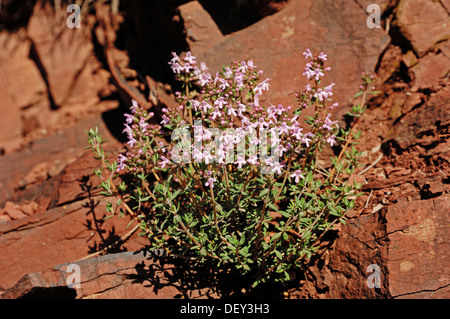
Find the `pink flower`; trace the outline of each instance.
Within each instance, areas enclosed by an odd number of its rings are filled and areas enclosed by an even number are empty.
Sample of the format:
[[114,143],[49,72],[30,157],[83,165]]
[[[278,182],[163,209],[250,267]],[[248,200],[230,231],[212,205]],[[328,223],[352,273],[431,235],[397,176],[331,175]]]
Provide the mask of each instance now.
[[205,113],[207,113],[208,109],[210,109],[213,107],[205,101],[202,101],[202,103],[200,107],[201,109],[202,107],[202,112]]
[[186,54],[185,58],[184,56],[184,61],[185,61],[191,64],[195,64],[196,63],[195,59],[196,60],[195,56],[192,55],[190,51],[189,50]]
[[320,60],[325,61],[327,60],[327,55],[322,52],[321,52],[318,57]]
[[303,174],[302,176],[302,172],[301,170],[297,170],[290,175],[293,178],[295,178],[295,183],[298,183],[299,182],[299,178],[305,179],[304,178]]
[[221,110],[222,109],[224,104],[226,104],[226,102],[224,98],[225,97],[219,97],[214,103],[214,105],[218,106]]
[[162,119],[161,124],[166,125],[170,124],[170,122],[171,122],[169,117],[168,117],[164,114],[162,115],[163,121]]
[[267,78],[262,82],[257,85],[253,90],[255,92],[257,92],[257,94],[262,95],[262,90],[267,90],[269,89],[269,85],[268,81],[271,79]]
[[246,61],[241,61],[241,65],[237,70],[242,73],[245,73],[247,70],[247,66],[245,62]]
[[116,172],[117,172],[121,170],[126,168],[125,163],[128,159],[124,155],[120,154],[119,153],[118,163]]
[[320,70],[322,69],[317,68],[313,71],[315,72],[315,77],[316,81],[319,81],[320,77],[324,76],[324,73]]
[[234,163],[238,165],[238,169],[241,169],[243,164],[247,163],[246,162],[245,159],[240,156],[238,156],[236,162]]
[[332,148],[333,146],[336,142],[335,139],[335,135],[331,135],[327,140],[327,144],[328,142]]
[[233,74],[230,68],[228,67],[225,68],[224,76],[227,78],[231,78],[231,77]]
[[147,126],[148,128],[148,123],[146,123],[145,119],[141,117],[139,122],[139,126],[140,126],[142,132],[145,133],[146,131]]
[[134,116],[129,114],[124,114],[124,115],[126,118],[126,122],[127,124],[131,124],[133,122],[134,118]]
[[171,163],[170,160],[169,160],[165,157],[164,156],[160,156],[160,159],[163,160],[159,162],[159,166],[160,164],[161,168],[165,168],[165,166]]
[[307,146],[308,148],[309,146],[309,142],[312,140],[308,137],[312,136],[310,137],[315,136],[310,132],[308,132],[308,133],[302,136],[302,142],[306,144]]
[[215,178],[211,177],[210,177],[205,184],[205,186],[209,187],[214,188],[214,182],[218,181]]
[[254,165],[258,164],[257,157],[255,155],[251,155],[253,156],[250,156],[247,162],[253,165]]
[[333,130],[331,126],[336,124],[336,123],[330,120],[331,114],[332,113],[329,113],[326,118],[324,122],[324,124],[325,125],[321,126],[329,131]]
[[132,105],[130,109],[133,114],[137,111],[139,107],[137,101],[133,99],[132,101]]
[[281,174],[281,170],[283,166],[278,162],[274,162],[276,163],[273,163],[273,166],[271,172],[274,173]]
[[212,120],[216,120],[216,118],[221,116],[221,113],[219,109],[217,108],[216,107],[212,113],[211,112],[211,117],[210,117]]
[[309,48],[306,48],[304,52],[303,53],[304,57],[305,55],[305,61],[309,56],[312,60],[313,58],[313,56]]

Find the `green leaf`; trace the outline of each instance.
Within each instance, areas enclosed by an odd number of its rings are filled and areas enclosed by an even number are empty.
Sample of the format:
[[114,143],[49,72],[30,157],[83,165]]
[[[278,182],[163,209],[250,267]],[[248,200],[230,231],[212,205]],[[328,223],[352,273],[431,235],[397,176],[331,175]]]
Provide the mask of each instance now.
[[354,98],[356,98],[362,95],[363,93],[363,91],[361,91],[357,92],[354,96]]
[[282,259],[283,257],[282,253],[277,250],[274,250],[274,252],[275,254],[278,259]]
[[265,189],[261,191],[259,195],[259,197],[263,197],[265,195],[269,192],[269,189]]
[[176,224],[179,224],[181,220],[181,216],[176,214],[175,214],[173,218],[173,222]]
[[283,216],[287,218],[291,217],[292,214],[288,212],[280,210],[277,211]]

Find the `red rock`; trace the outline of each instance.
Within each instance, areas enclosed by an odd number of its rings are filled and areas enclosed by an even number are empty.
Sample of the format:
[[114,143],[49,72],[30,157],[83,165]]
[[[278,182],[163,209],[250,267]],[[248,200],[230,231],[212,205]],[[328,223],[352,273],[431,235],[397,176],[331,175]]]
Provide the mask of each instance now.
[[420,90],[429,89],[436,90],[439,86],[440,82],[443,80],[450,70],[450,58],[443,54],[436,54],[430,53],[421,59],[418,64],[411,68],[411,71],[414,75],[414,80],[413,85],[411,89],[413,92]]
[[426,187],[425,188],[427,191],[433,195],[435,195],[440,194],[444,192],[448,189],[450,189],[450,187],[448,187],[440,181],[435,181],[428,183]]
[[402,60],[408,68],[414,66],[416,63],[417,65],[418,60],[413,51],[411,50],[402,56]]
[[450,12],[450,0],[440,0],[440,1],[442,4],[446,9],[449,14]]
[[31,113],[38,109],[38,120],[41,121],[50,111],[46,85],[35,63],[30,57],[30,42],[22,28],[16,32],[12,32],[4,31],[0,32],[0,45],[2,48],[0,55],[0,94],[0,112],[2,116],[0,119],[0,148],[4,148],[7,153],[18,148],[22,140],[22,136],[29,128],[31,122],[27,120]]
[[407,96],[406,100],[402,107],[402,113],[405,114],[409,112],[416,106],[423,101],[422,100],[423,97],[421,93],[412,93],[408,95]]
[[390,44],[386,50],[383,55],[377,70],[377,80],[379,83],[383,83],[387,81],[393,74],[393,73],[399,69],[402,59],[401,48],[397,46]]
[[8,222],[12,219],[6,214],[1,214],[0,217],[0,224],[3,224]]
[[2,211],[6,214],[13,220],[21,219],[22,218],[26,217],[26,216],[22,210],[21,211],[20,207],[12,202],[8,201],[5,205]]
[[387,226],[386,230],[390,242],[388,263],[389,279],[389,289],[393,297],[404,298],[448,298],[450,294],[449,285],[450,281],[448,266],[450,256],[449,235],[448,230],[450,211],[450,198],[447,194],[436,199],[402,202],[389,206],[386,214]]
[[34,202],[26,202],[20,205],[20,209],[27,215],[31,215],[35,213],[38,209],[39,208],[39,204],[37,202],[33,201]]
[[367,14],[356,2],[338,1],[310,1],[289,1],[281,11],[266,17],[254,24],[244,29],[231,34],[211,49],[198,56],[198,61],[205,61],[212,73],[218,71],[224,64],[228,64],[237,59],[242,60],[252,59],[257,67],[265,72],[262,76],[271,78],[270,92],[261,98],[266,102],[294,106],[295,92],[303,88],[307,81],[303,74],[305,62],[302,52],[309,47],[315,55],[323,51],[328,55],[328,65],[332,68],[328,76],[327,81],[336,83],[334,100],[342,105],[352,102],[354,93],[358,88],[361,72],[373,70],[378,61],[378,57],[388,44],[389,39],[382,29],[370,29],[366,27]]
[[437,43],[450,37],[450,29],[448,25],[448,14],[439,1],[417,0],[401,0],[398,6],[397,15],[397,20],[401,30],[406,37],[410,40],[413,47],[419,57],[423,56]]
[[212,18],[209,14],[198,1],[191,1],[179,7],[180,16],[183,19],[186,33],[186,39],[190,47],[193,54],[196,55],[209,50],[222,41],[224,37]]
[[[0,261],[0,287],[8,288],[15,284],[20,278],[28,273],[37,272],[55,265],[74,261],[80,259],[97,250],[115,241],[130,230],[127,226],[130,220],[126,217],[122,218],[118,217],[102,220],[106,215],[105,207],[106,203],[105,199],[90,202],[86,199],[29,216],[0,225],[0,247],[2,247],[2,257]],[[143,247],[147,242],[146,238],[138,237],[136,232],[128,241],[121,246],[121,250],[137,250]],[[26,255],[26,262],[23,261]],[[96,208],[91,208],[93,204]]]

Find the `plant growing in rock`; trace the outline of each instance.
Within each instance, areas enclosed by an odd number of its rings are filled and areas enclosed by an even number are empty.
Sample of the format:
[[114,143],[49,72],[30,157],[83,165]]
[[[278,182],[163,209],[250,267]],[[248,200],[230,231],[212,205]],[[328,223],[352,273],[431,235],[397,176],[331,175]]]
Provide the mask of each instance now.
[[[303,267],[320,246],[322,236],[337,223],[345,223],[345,213],[354,207],[360,185],[348,181],[358,164],[360,154],[353,146],[360,133],[351,128],[345,129],[332,120],[330,110],[339,104],[331,102],[334,83],[323,85],[323,75],[331,69],[326,66],[327,56],[323,52],[314,57],[308,48],[304,53],[306,62],[304,74],[312,82],[295,96],[299,102],[295,108],[278,105],[263,106],[259,98],[269,89],[270,79],[261,80],[262,73],[252,61],[235,61],[215,74],[211,74],[204,63],[199,64],[189,51],[183,58],[174,53],[170,65],[177,80],[181,81],[184,92],[175,92],[180,106],[172,111],[164,108],[160,119],[133,101],[130,114],[125,114],[125,132],[128,137],[128,151],[111,161],[101,146],[104,142],[95,129],[88,131],[90,146],[102,164],[95,172],[102,180],[101,186],[103,195],[117,197],[116,205],[108,204],[107,210],[111,215],[128,213],[138,222],[142,236],[147,236],[152,248],[164,250],[168,256],[179,256],[197,264],[210,263],[220,271],[242,275],[252,279],[253,286],[266,281],[287,282],[296,268]],[[358,119],[365,110],[364,102],[373,78],[370,74],[364,74],[360,92],[363,102],[353,107],[349,115]],[[327,145],[341,150],[331,161],[331,167],[328,171],[318,164],[318,156]],[[314,115],[306,117],[302,125],[299,116],[305,108],[314,108]],[[124,179],[116,186],[113,181],[118,175]]]

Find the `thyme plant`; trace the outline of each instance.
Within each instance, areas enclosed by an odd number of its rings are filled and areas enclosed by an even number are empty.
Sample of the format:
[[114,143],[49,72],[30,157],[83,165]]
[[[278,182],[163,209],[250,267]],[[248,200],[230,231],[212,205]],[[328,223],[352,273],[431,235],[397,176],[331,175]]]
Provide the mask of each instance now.
[[[109,216],[129,214],[138,223],[142,236],[147,236],[152,248],[162,250],[169,256],[179,256],[197,264],[209,263],[218,269],[251,277],[254,286],[267,281],[286,282],[290,280],[292,271],[304,265],[318,249],[323,235],[337,223],[345,223],[345,213],[354,207],[360,185],[349,182],[349,178],[358,166],[360,153],[353,146],[360,134],[353,128],[342,128],[333,120],[330,110],[339,104],[332,101],[334,83],[326,85],[322,83],[323,77],[331,69],[326,65],[327,55],[322,52],[316,57],[307,48],[303,54],[307,61],[303,75],[311,82],[296,95],[296,107],[277,105],[262,105],[259,98],[270,88],[270,78],[261,79],[262,73],[252,61],[235,61],[215,74],[211,74],[204,63],[199,63],[189,51],[182,58],[174,53],[170,64],[176,79],[182,83],[182,92],[175,92],[179,107],[173,110],[163,109],[161,118],[132,101],[131,114],[125,114],[125,132],[128,136],[127,151],[111,159],[101,146],[104,142],[96,129],[88,131],[91,148],[102,164],[94,173],[101,178],[102,195],[117,198],[107,205]],[[357,120],[364,113],[366,96],[370,91],[373,78],[372,74],[363,74],[359,93],[354,97],[361,96],[362,102],[354,106],[349,114]],[[327,170],[318,164],[319,155],[325,147],[334,147],[337,155],[331,158],[331,168]],[[315,112],[301,121],[300,114],[307,108],[312,108]],[[121,183],[113,183],[117,176],[122,178]]]

